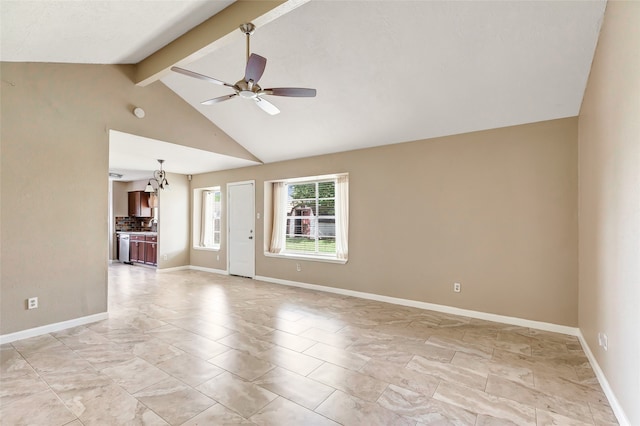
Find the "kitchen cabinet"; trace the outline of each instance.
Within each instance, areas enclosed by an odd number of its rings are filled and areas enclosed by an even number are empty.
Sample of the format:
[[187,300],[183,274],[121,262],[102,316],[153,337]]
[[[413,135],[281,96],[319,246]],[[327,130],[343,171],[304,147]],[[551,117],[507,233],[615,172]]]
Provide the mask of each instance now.
[[146,244],[144,235],[131,235],[130,240],[130,249],[129,258],[130,262],[145,263],[145,254]]
[[132,262],[156,266],[157,264],[157,235],[131,234],[130,241],[129,260]]
[[149,202],[149,196],[150,194],[143,191],[129,191],[128,194],[128,217],[151,217],[152,215],[151,208]]
[[153,236],[147,235],[145,238],[145,263],[151,265],[157,265],[157,236]]

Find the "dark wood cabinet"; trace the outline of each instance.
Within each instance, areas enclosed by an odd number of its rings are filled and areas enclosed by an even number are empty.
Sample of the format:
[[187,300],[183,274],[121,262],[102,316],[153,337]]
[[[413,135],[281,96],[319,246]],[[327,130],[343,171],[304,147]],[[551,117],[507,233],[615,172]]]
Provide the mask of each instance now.
[[130,235],[130,249],[129,258],[130,262],[141,263],[149,265],[157,266],[157,235]]
[[157,236],[145,236],[145,263],[152,265],[157,265]]
[[130,262],[145,263],[145,258],[146,246],[145,237],[142,235],[131,235],[130,240]]
[[138,262],[139,256],[139,242],[135,241],[130,241],[130,243],[129,258],[130,262]]
[[128,193],[128,217],[151,217],[152,213],[151,208],[149,202],[149,196],[150,194],[143,191],[132,191]]

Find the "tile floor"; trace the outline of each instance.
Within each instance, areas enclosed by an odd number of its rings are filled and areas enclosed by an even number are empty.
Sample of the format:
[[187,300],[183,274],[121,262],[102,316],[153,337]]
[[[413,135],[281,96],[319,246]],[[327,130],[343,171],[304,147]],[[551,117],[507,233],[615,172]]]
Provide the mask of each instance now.
[[109,268],[109,320],[102,321],[1,346],[0,421],[3,425],[220,425],[237,424],[280,425],[549,425],[616,424],[615,418],[576,337],[376,302],[197,271],[157,273],[151,269],[114,264]]

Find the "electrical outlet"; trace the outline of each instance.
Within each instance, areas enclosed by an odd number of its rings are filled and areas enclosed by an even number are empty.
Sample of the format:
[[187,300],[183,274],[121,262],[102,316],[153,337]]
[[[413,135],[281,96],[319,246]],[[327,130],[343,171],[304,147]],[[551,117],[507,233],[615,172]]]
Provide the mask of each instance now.
[[606,352],[608,349],[608,338],[606,334],[601,332],[599,333],[598,334],[598,340],[599,346],[601,346]]
[[216,257],[217,262],[218,261],[220,260],[220,256],[218,254]]
[[34,297],[27,299],[27,309],[29,309],[29,310],[38,308],[38,299],[37,297]]
[[458,293],[461,292],[461,284],[456,282],[453,287],[453,291]]
[[299,273],[301,270],[301,265],[298,263],[296,263],[296,269]]
[[168,260],[168,255],[166,254],[163,255],[163,260],[166,260],[164,261]]

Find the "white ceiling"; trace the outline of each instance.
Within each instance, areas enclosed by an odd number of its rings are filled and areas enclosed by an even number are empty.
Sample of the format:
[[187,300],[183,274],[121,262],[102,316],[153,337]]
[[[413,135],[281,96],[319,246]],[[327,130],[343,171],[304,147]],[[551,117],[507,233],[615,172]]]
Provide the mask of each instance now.
[[[271,117],[247,100],[237,99],[203,108],[198,102],[229,93],[231,89],[172,73],[161,80],[262,161],[269,162],[578,115],[605,8],[606,1],[392,1],[312,1],[257,29],[252,39],[252,51],[269,58],[261,87],[312,87],[318,90],[317,98],[267,97],[283,112]],[[72,2],[75,7],[60,7],[61,2],[41,2],[33,9],[2,0],[2,60],[96,62],[130,62],[141,58],[187,28],[174,29],[175,21],[192,25],[207,18],[203,4],[220,6],[222,2],[94,1]],[[230,42],[194,62],[180,66],[232,83],[243,77],[245,57],[244,35],[236,31]],[[22,33],[29,34],[44,21],[43,39],[14,48]],[[44,42],[53,38],[83,39],[77,46]],[[102,14],[114,17],[110,24],[96,24]],[[134,47],[119,36],[126,32],[125,40],[140,39],[140,45]],[[83,21],[69,28],[56,22]],[[109,51],[110,61],[100,60],[101,51]],[[162,34],[162,43],[158,35],[161,28],[175,30]],[[143,34],[137,31],[146,25],[154,27]],[[5,3],[13,4],[9,20]],[[173,13],[157,10],[174,5]],[[175,4],[190,4],[182,10]],[[13,31],[4,31],[8,21]],[[77,15],[78,8],[89,9]]]
[[[200,101],[228,93],[230,89],[176,74],[169,75],[161,80],[262,161],[267,162],[421,139],[578,115],[606,3],[587,1],[449,1],[428,1],[344,2],[312,1],[257,30],[252,39],[252,51],[268,58],[267,68],[260,82],[262,87],[297,86],[317,88],[318,96],[312,99],[268,97],[283,112],[276,116],[268,116],[249,101],[238,99],[210,106],[200,106]],[[239,31],[236,41],[185,67],[233,84],[243,76],[244,53],[243,36]]]
[[199,0],[83,0],[0,0],[1,25],[1,61],[113,64],[137,63],[235,1],[230,0],[203,1]]
[[173,173],[184,174],[197,174],[217,170],[224,170],[255,165],[260,163],[234,157],[134,135],[113,130],[109,131],[109,153],[110,157],[109,172],[124,175],[113,180],[128,181],[148,179],[152,176],[152,172],[159,169],[158,159],[164,159],[163,170]]

